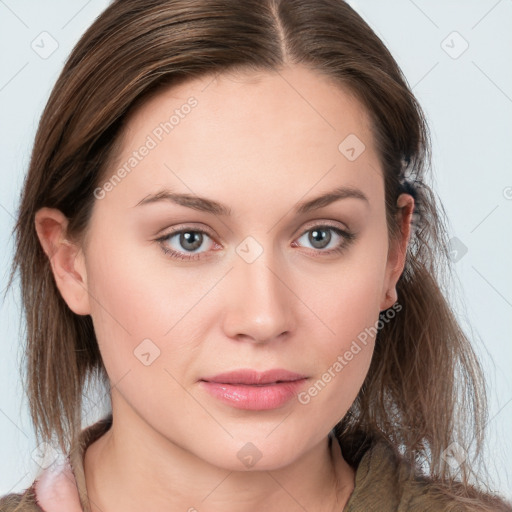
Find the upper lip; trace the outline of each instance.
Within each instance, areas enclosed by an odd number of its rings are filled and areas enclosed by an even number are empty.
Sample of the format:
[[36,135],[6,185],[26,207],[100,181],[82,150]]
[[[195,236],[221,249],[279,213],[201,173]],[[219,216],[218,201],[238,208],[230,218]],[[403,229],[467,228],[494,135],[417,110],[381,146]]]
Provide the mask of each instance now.
[[228,384],[244,384],[248,385],[265,384],[294,381],[306,378],[306,376],[283,369],[274,369],[262,372],[251,369],[239,369],[237,370],[223,373],[213,376],[200,379],[204,381]]

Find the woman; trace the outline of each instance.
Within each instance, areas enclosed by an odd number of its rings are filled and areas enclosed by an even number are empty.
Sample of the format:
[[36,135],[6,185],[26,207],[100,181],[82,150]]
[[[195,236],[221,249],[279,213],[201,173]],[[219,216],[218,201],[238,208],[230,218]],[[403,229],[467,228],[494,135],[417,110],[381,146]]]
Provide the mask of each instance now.
[[[437,281],[449,260],[441,207],[424,181],[431,151],[425,118],[394,59],[364,21],[342,0],[220,1],[117,0],[94,23],[76,46],[54,88],[40,123],[19,211],[14,269],[20,271],[27,326],[28,383],[32,418],[39,437],[67,454],[46,467],[25,492],[3,497],[0,510],[86,511],[177,510],[282,510],[339,511],[512,510],[511,506],[484,487],[473,470],[483,444],[485,396],[480,366]],[[97,374],[108,387],[113,413],[82,431],[81,395],[87,379]]]

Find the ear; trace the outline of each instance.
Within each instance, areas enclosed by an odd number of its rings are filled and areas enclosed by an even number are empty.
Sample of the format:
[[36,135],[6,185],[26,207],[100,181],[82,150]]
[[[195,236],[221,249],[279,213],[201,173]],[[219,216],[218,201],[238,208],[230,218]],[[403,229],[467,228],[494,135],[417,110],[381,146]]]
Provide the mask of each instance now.
[[82,248],[66,239],[68,220],[60,210],[45,207],[38,210],[35,215],[35,226],[38,237],[44,252],[48,256],[56,284],[63,298],[73,312],[79,315],[85,315],[90,314],[89,294],[87,288],[87,278]]
[[414,209],[414,199],[411,195],[403,193],[397,199],[399,225],[401,229],[401,235],[398,240],[393,240],[388,252],[388,259],[386,267],[386,275],[382,292],[381,305],[381,312],[392,306],[397,300],[396,284],[404,269],[406,258],[406,253],[411,231],[411,226],[412,216]]

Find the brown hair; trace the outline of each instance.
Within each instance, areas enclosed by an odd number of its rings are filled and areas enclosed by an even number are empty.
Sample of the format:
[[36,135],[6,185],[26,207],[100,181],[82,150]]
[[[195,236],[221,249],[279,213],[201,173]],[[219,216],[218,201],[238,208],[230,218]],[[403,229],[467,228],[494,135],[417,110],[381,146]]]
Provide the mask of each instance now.
[[[286,64],[305,64],[356,96],[369,113],[384,176],[387,223],[390,239],[399,235],[396,199],[402,191],[414,196],[416,204],[405,269],[397,284],[398,301],[404,309],[378,331],[373,359],[365,381],[352,407],[335,429],[348,463],[357,464],[364,449],[377,438],[386,440],[419,471],[419,462],[427,462],[425,471],[442,492],[477,510],[495,510],[499,500],[475,490],[470,484],[474,464],[482,453],[486,413],[486,394],[481,367],[442,290],[444,279],[452,275],[443,210],[425,180],[430,164],[430,137],[425,117],[394,58],[366,22],[346,3],[340,0],[116,0],[96,19],[74,48],[50,96],[38,128],[15,228],[17,243],[11,278],[19,269],[26,322],[27,394],[36,435],[45,441],[55,438],[65,451],[75,444],[81,427],[82,391],[87,378],[95,372],[107,379],[90,317],[72,313],[57,289],[50,264],[38,241],[34,224],[35,212],[43,206],[60,209],[69,220],[68,236],[79,241],[86,230],[95,199],[94,190],[102,181],[115,155],[129,113],[158,90],[190,79],[227,71],[250,70],[278,70]],[[459,468],[461,484],[456,484],[450,465],[444,463],[443,452],[455,441],[468,452],[468,460]]]

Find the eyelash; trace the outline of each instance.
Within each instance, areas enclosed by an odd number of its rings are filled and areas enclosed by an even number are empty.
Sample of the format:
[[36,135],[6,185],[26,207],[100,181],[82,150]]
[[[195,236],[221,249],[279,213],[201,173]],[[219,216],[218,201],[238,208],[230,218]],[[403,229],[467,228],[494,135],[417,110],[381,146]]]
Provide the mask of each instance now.
[[[173,236],[188,232],[205,234],[212,239],[211,235],[206,231],[199,229],[182,228],[170,232],[155,240],[159,242],[163,252],[171,258],[188,261],[192,261],[201,258],[203,253],[194,253],[190,255],[185,255],[182,253],[169,248],[165,246],[165,242]],[[320,253],[324,256],[326,255],[339,254],[343,252],[355,241],[356,237],[354,233],[326,224],[318,224],[304,231],[299,237],[299,238],[311,231],[323,229],[330,230],[343,237],[345,241],[341,245],[334,249],[326,250],[316,249],[312,249],[313,252]]]

